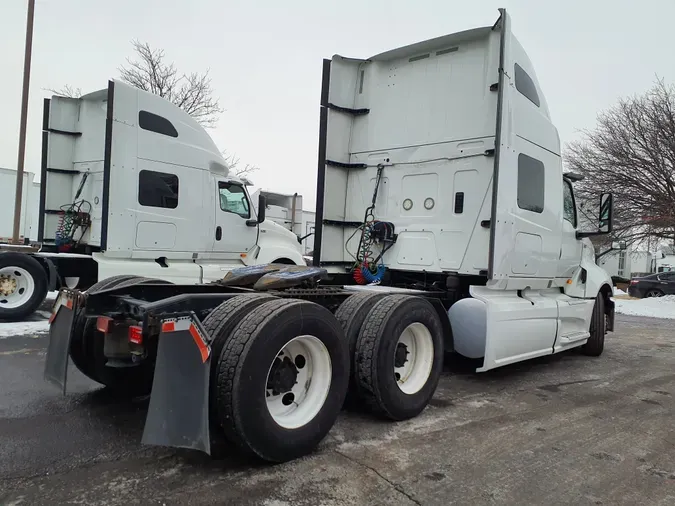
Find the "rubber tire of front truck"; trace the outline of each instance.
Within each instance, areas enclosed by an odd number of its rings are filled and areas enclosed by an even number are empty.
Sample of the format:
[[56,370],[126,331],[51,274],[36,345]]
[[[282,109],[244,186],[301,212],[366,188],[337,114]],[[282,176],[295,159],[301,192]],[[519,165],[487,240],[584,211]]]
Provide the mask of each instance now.
[[[442,325],[438,314],[430,302],[422,297],[405,295],[389,295],[375,304],[368,314],[357,341],[356,360],[357,387],[359,396],[367,408],[375,414],[397,421],[413,418],[423,411],[435,393],[442,372],[444,355],[444,343]],[[407,394],[400,388],[394,375],[394,365],[398,341],[404,330],[413,323],[422,323],[431,335],[434,351],[430,372],[424,385],[415,393]]]
[[590,336],[587,342],[581,348],[581,352],[588,356],[600,356],[604,349],[604,344],[606,328],[605,311],[605,301],[603,293],[599,293],[596,297],[590,325]]
[[24,253],[6,252],[0,254],[0,268],[13,267],[18,267],[26,271],[33,279],[34,288],[33,293],[26,303],[16,308],[4,309],[0,301],[0,320],[19,321],[24,319],[32,314],[42,303],[45,299],[48,288],[47,272],[40,262],[31,256]]
[[385,293],[374,293],[360,293],[352,295],[343,301],[335,313],[335,316],[342,327],[348,344],[351,368],[350,379],[350,384],[346,400],[346,404],[350,406],[355,405],[357,400],[357,385],[358,379],[356,373],[355,359],[356,353],[356,344],[362,326],[369,312],[375,304],[385,296]]
[[[318,304],[301,300],[283,299],[265,303],[249,314],[237,325],[227,340],[218,361],[217,384],[217,397],[210,402],[216,402],[220,423],[228,440],[238,446],[245,453],[270,462],[285,462],[305,455],[312,452],[333,426],[341,409],[347,391],[349,375],[349,358],[343,331],[332,313]],[[303,426],[287,430],[275,421],[269,411],[266,398],[267,377],[273,362],[280,350],[293,339],[304,335],[311,335],[320,340],[326,348],[331,362],[331,380],[325,400],[314,417]]]

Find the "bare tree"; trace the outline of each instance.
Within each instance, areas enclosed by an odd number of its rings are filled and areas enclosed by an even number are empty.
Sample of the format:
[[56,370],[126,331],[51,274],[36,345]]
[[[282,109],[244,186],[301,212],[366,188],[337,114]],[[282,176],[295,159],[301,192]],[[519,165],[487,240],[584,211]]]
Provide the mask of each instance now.
[[137,59],[127,59],[128,65],[119,67],[121,79],[129,84],[138,88],[158,95],[168,100],[184,110],[205,127],[213,127],[217,123],[219,115],[223,112],[218,99],[214,97],[208,70],[203,73],[180,73],[173,63],[166,63],[164,50],[151,48],[149,44],[133,40],[132,44],[137,55]]
[[58,89],[48,88],[44,91],[48,91],[58,96],[70,98],[79,98],[83,95],[80,88],[74,88],[70,85],[66,85],[61,88],[57,90]]
[[258,171],[260,167],[250,164],[241,165],[239,157],[234,154],[228,154],[227,151],[222,151],[223,155],[225,158],[230,171],[239,177],[247,176],[254,172]]
[[583,131],[583,139],[566,145],[565,163],[567,170],[583,174],[586,178],[575,186],[579,200],[585,201],[582,212],[587,220],[598,223],[592,211],[596,210],[600,193],[612,192],[614,196],[614,231],[612,235],[599,240],[600,245],[615,240],[624,240],[630,243],[644,243],[650,240],[672,240],[675,236],[675,87],[666,85],[662,80],[657,80],[654,86],[644,94],[620,100],[615,106],[599,114],[596,129]]
[[[119,68],[120,76],[123,81],[137,88],[156,94],[183,109],[204,127],[214,127],[223,111],[218,100],[214,95],[208,69],[203,73],[180,73],[173,63],[166,63],[164,50],[151,48],[149,44],[133,40],[132,44],[137,55],[136,59],[127,59],[127,65]],[[52,89],[45,90],[57,95],[74,98],[78,98],[82,95],[80,88],[74,88],[68,84],[58,90]]]

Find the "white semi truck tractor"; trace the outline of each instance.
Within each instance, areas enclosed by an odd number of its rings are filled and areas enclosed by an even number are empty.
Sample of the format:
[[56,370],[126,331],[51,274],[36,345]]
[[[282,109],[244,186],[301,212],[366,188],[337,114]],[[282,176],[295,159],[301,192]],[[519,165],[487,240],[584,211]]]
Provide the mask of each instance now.
[[108,87],[76,99],[57,96],[44,100],[42,159],[37,238],[39,245],[35,248],[5,246],[0,249],[0,320],[20,320],[32,313],[44,301],[47,291],[67,287],[85,289],[101,281],[122,275],[134,275],[186,284],[206,283],[221,278],[227,271],[238,267],[276,262],[305,266],[298,236],[271,220],[266,220],[264,195],[255,206],[247,190],[249,182],[232,175],[223,156],[205,130],[184,111],[158,96],[137,89],[119,81],[110,81]]
[[[601,196],[597,229],[580,231],[573,187],[579,176],[563,174],[558,136],[531,61],[512,33],[510,19],[503,9],[495,24],[412,44],[365,59],[338,57],[323,61],[314,266],[259,265],[234,270],[212,284],[170,284],[125,276],[108,280],[86,293],[63,288],[54,308],[44,376],[66,392],[66,372],[69,359],[90,378],[128,395],[151,394],[142,442],[149,444],[184,447],[210,452],[233,447],[267,461],[284,461],[310,453],[331,429],[347,396],[362,409],[393,421],[413,418],[427,406],[437,387],[445,354],[451,351],[479,361],[478,372],[579,347],[586,356],[599,356],[614,322],[611,280],[595,263],[589,235],[609,233],[612,225],[612,195]],[[112,83],[107,108],[125,110],[134,119],[139,107]],[[169,173],[168,162],[158,161],[152,170]],[[175,225],[157,225],[170,236]]]

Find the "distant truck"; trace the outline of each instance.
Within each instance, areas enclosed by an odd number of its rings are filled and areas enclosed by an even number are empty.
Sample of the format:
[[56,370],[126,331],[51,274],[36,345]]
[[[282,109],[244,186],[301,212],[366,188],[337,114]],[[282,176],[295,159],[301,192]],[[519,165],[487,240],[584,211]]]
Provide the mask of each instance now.
[[[600,198],[597,228],[580,231],[573,187],[579,176],[563,173],[559,138],[529,58],[512,33],[509,16],[503,11],[495,24],[405,46],[365,59],[337,57],[324,61],[319,126],[316,226],[313,266],[260,265],[230,271],[221,281],[209,285],[175,284],[123,276],[106,280],[86,292],[62,289],[53,311],[44,376],[65,392],[69,359],[90,378],[127,395],[151,394],[142,442],[150,444],[194,448],[210,453],[229,444],[253,456],[276,463],[310,453],[332,427],[348,394],[351,404],[389,420],[408,420],[423,411],[436,391],[446,351],[477,360],[479,372],[576,348],[587,356],[599,356],[615,320],[611,278],[597,265],[589,236],[612,231],[612,194]],[[112,82],[108,107],[137,111]],[[164,161],[154,170],[169,171]]]
[[85,95],[78,99],[55,96],[45,100],[39,206],[31,207],[32,184],[25,184],[24,210],[37,212],[37,233],[32,238],[40,244],[31,250],[22,247],[6,245],[0,249],[0,320],[19,320],[30,314],[44,301],[47,291],[69,286],[85,289],[99,281],[119,275],[158,277],[176,283],[205,283],[221,278],[232,268],[272,262],[305,266],[299,236],[270,220],[265,220],[265,197],[255,206],[246,188],[248,181],[230,174],[226,161],[204,129],[185,112],[159,97],[117,81],[111,81],[108,88]]
[[287,194],[263,190],[259,190],[252,195],[254,201],[256,201],[258,195],[263,195],[267,202],[267,218],[277,223],[290,230],[300,237],[303,250],[303,255],[309,255],[313,250],[315,223],[315,212],[304,209],[304,203],[302,195],[297,193],[293,194]]

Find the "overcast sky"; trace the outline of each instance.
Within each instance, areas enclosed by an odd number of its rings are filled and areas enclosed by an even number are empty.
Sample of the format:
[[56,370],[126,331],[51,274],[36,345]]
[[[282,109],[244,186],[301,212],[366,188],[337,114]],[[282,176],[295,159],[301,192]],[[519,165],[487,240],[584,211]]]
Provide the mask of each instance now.
[[[530,56],[563,143],[575,139],[580,129],[593,127],[597,112],[611,105],[620,97],[645,91],[658,75],[675,83],[674,46],[670,29],[675,15],[675,0],[567,0],[563,3],[541,0],[461,1],[453,0],[341,0],[337,1],[279,0],[197,0],[169,2],[165,0],[37,0],[30,95],[26,169],[39,174],[42,99],[50,94],[43,88],[59,88],[67,83],[86,92],[107,87],[107,80],[118,75],[117,68],[132,54],[130,40],[137,38],[163,50],[182,72],[210,70],[214,88],[225,110],[218,127],[209,131],[219,147],[237,154],[242,161],[262,167],[253,177],[255,185],[283,192],[297,191],[304,195],[307,209],[314,205],[319,99],[322,58],[336,54],[365,58],[398,46],[478,26],[490,25],[498,18],[498,7],[506,7],[512,17],[514,33]],[[0,61],[3,72],[0,81],[0,166],[15,168],[16,164],[27,0],[0,0]]]

